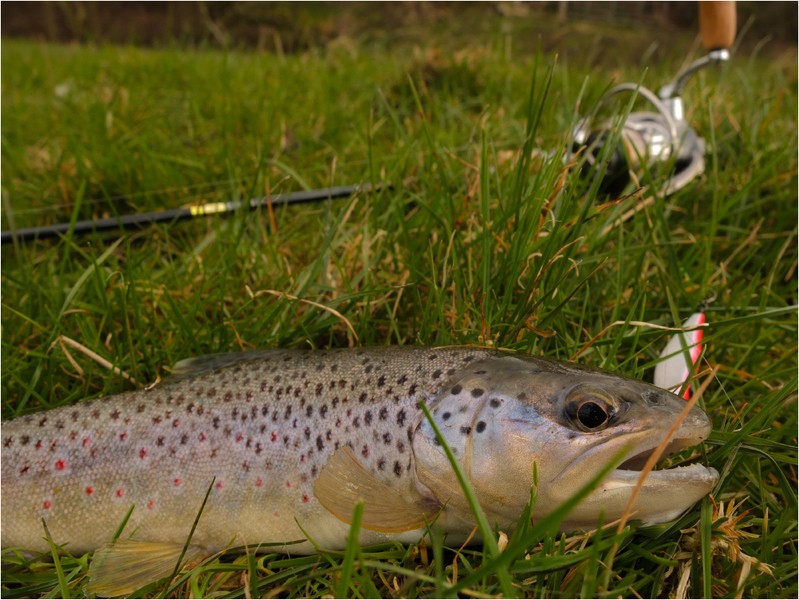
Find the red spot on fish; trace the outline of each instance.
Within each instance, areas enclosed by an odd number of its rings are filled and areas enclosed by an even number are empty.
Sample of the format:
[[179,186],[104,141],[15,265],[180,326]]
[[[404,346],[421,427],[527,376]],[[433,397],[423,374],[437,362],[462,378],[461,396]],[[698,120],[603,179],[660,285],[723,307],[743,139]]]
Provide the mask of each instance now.
[[309,497],[307,494],[303,494],[302,499],[303,503],[308,503],[309,501]]
[[292,485],[290,481],[286,481],[286,487],[291,489]]
[[260,478],[258,478],[255,483],[256,487],[262,487],[263,485],[263,480]]
[[154,500],[150,499],[147,504],[147,508],[150,510],[154,509],[155,504]]
[[146,458],[147,454],[148,454],[146,449],[142,448],[139,453],[140,460]]
[[207,438],[206,434],[203,432],[201,432],[198,437],[199,441],[202,442],[206,440]]
[[125,441],[127,437],[127,433],[126,432],[122,432],[119,437],[121,441]]
[[55,462],[55,469],[61,471],[65,469],[66,467],[66,461],[62,459],[60,459]]
[[120,488],[116,490],[115,494],[117,498],[122,498],[124,495],[124,490]]
[[303,454],[300,459],[301,464],[305,464],[306,462],[306,456],[307,455]]
[[93,495],[94,491],[94,488],[91,486],[87,486],[85,490],[86,494],[90,496]]
[[182,481],[181,479],[176,477],[176,478],[173,479],[173,484],[175,487],[179,487],[181,485]]
[[243,440],[244,436],[244,434],[240,432],[236,434],[236,442],[240,442]]
[[271,436],[271,440],[273,443],[278,441],[278,433],[276,432],[272,432]]
[[52,506],[52,502],[48,499],[46,499],[45,501],[44,499],[43,505],[42,505],[45,510],[49,510]]
[[217,482],[215,486],[217,490],[221,490],[224,487],[222,482],[220,481],[218,482]]
[[84,448],[88,448],[90,446],[91,442],[89,437],[85,437],[83,440],[82,444]]
[[41,449],[42,447],[42,441],[40,440],[39,439],[35,445],[36,450],[37,449]]

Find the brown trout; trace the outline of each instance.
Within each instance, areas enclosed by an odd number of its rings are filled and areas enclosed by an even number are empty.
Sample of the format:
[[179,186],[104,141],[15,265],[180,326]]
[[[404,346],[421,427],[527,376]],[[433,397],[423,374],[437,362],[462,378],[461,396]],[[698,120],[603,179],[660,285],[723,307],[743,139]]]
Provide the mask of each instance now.
[[[648,454],[661,442],[685,404],[678,396],[641,382],[573,365],[493,350],[467,347],[422,348],[393,347],[320,351],[267,350],[205,357],[179,363],[173,376],[155,387],[12,419],[2,426],[2,546],[47,552],[43,519],[54,541],[75,553],[97,549],[90,574],[95,594],[123,595],[172,572],[206,495],[187,558],[199,558],[232,546],[270,544],[293,554],[343,548],[356,502],[364,502],[360,543],[418,542],[430,522],[444,531],[450,544],[464,541],[476,524],[451,466],[419,404],[424,401],[469,480],[491,524],[510,531],[529,500],[535,467],[539,480],[533,518],[545,515],[571,496],[624,449],[618,467],[570,514],[562,529],[591,528],[603,514],[606,522],[622,515]],[[651,472],[636,501],[634,518],[651,524],[673,519],[710,491],[718,478],[717,471],[697,464]],[[669,446],[669,453],[701,443],[712,429],[706,414],[695,407],[681,424]],[[119,542],[109,544],[132,505],[130,518]]]

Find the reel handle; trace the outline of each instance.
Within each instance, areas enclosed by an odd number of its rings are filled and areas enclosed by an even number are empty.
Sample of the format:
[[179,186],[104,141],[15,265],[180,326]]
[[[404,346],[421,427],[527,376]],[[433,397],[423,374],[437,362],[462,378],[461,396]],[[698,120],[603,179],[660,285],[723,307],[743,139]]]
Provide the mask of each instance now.
[[734,0],[729,1],[699,1],[699,19],[702,42],[705,49],[709,52],[716,50],[729,49],[734,42],[736,31],[736,8]]

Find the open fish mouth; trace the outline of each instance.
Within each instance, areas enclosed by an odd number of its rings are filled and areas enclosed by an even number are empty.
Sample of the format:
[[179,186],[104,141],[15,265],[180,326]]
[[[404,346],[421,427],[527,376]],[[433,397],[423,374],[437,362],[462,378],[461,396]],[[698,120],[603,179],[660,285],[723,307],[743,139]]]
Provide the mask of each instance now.
[[[668,468],[657,468],[657,462],[646,476],[648,481],[651,477],[658,481],[675,483],[692,484],[705,487],[707,494],[717,481],[720,474],[714,469],[697,463],[675,466]],[[637,482],[656,449],[658,444],[650,444],[625,460],[610,473],[608,480],[638,483]],[[703,439],[673,439],[658,458],[658,464],[684,449],[695,446],[703,441]],[[644,486],[648,485],[645,480]]]
[[[604,522],[620,518],[625,514],[631,499],[636,496],[629,517],[649,525],[674,520],[695,503],[710,492],[718,481],[719,475],[715,469],[696,463],[652,470],[645,474],[644,468],[659,445],[659,440],[648,436],[579,504],[561,525],[563,529],[592,528],[597,525],[599,514],[604,515]],[[607,457],[606,449],[596,448],[590,451],[563,473],[559,479],[565,482],[581,473],[594,472],[608,462],[603,462],[599,455]],[[659,458],[659,462],[677,452],[701,443],[706,436],[679,438],[671,441]],[[643,481],[639,488],[639,482],[643,476]]]

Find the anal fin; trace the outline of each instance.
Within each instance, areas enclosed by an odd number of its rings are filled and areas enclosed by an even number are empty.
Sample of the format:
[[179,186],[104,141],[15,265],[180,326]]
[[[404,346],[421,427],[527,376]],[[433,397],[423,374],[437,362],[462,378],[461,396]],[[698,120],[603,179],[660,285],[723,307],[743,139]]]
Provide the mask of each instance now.
[[[89,583],[86,590],[100,597],[110,597],[127,596],[146,585],[171,575],[183,550],[184,543],[162,543],[127,540],[118,540],[103,546],[96,550],[88,571]],[[183,561],[192,561],[206,556],[208,551],[198,546],[188,546]]]
[[387,533],[397,533],[419,529],[432,520],[440,509],[440,505],[434,500],[410,489],[400,489],[391,482],[380,478],[365,468],[349,447],[343,446],[331,456],[314,483],[314,493],[319,502],[330,512],[340,520],[346,523],[350,523],[355,505],[360,501],[364,504],[361,526],[364,529]]

